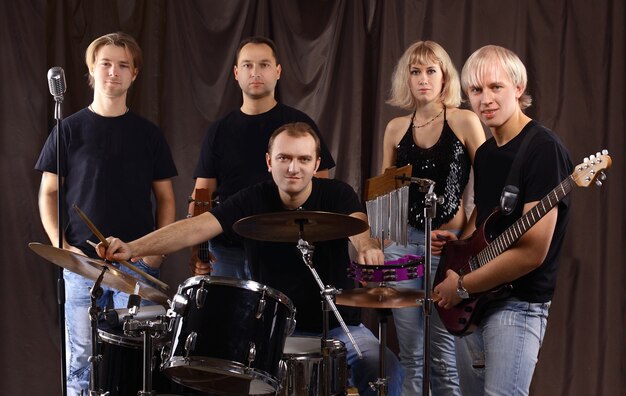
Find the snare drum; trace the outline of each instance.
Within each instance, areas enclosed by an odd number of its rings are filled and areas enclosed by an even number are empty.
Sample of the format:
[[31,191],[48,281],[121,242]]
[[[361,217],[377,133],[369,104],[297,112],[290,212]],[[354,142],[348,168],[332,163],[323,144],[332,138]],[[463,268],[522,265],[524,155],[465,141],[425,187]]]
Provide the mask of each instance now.
[[[286,341],[283,356],[287,370],[286,376],[283,382],[279,396],[314,396],[324,394],[323,357],[321,350],[321,339],[317,337],[288,337]],[[346,390],[347,374],[346,349],[342,341],[334,340],[330,354],[330,395],[344,395]]]
[[256,282],[223,277],[197,276],[188,279],[180,285],[177,293],[173,298],[171,310],[174,314],[171,350],[163,366],[165,374],[176,382],[195,389],[222,394],[274,394],[278,388],[282,375],[280,362],[286,337],[292,332],[295,325],[295,310],[290,300],[281,292]]
[[348,275],[356,281],[373,282],[385,282],[402,281],[416,278],[424,276],[424,260],[423,256],[407,255],[399,259],[388,261],[383,265],[372,265],[360,264],[352,262],[348,268]]

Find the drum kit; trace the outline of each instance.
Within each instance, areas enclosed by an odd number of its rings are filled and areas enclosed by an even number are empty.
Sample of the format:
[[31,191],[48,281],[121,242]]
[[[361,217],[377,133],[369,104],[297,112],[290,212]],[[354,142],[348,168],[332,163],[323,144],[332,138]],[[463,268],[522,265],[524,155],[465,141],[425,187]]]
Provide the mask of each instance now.
[[[303,260],[319,287],[322,298],[323,337],[292,337],[295,326],[295,308],[288,297],[279,291],[254,281],[212,276],[194,276],[184,281],[170,300],[163,291],[120,270],[111,263],[38,243],[28,244],[34,252],[56,265],[94,281],[90,294],[92,303],[89,312],[92,330],[91,377],[89,395],[189,395],[208,394],[231,395],[351,395],[347,387],[348,369],[345,344],[328,336],[329,314],[333,313],[361,358],[361,352],[335,305],[376,309],[379,321],[380,363],[379,379],[369,384],[379,395],[387,395],[387,379],[385,375],[386,322],[392,308],[421,306],[429,296],[422,291],[389,287],[386,282],[429,275],[422,257],[412,256],[377,266],[352,263],[347,273],[356,281],[367,282],[369,287],[341,290],[324,284],[312,264],[313,242],[344,238],[366,231],[369,224],[350,216],[326,212],[294,211],[256,215],[238,221],[234,226],[235,231],[247,238],[266,241],[297,243]],[[102,291],[102,285],[130,294],[127,309],[100,310],[95,304]],[[141,306],[142,299],[155,304]]]

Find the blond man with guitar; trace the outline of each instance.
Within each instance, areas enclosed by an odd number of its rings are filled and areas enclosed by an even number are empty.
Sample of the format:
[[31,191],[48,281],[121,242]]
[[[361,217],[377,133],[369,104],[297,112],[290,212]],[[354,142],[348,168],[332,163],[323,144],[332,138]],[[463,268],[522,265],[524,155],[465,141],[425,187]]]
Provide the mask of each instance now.
[[[450,232],[437,230],[432,233],[432,253],[443,255],[435,281],[433,296],[445,327],[457,337],[457,360],[462,392],[466,395],[527,395],[547,324],[548,312],[555,287],[560,253],[569,216],[569,199],[565,195],[544,200],[574,170],[567,151],[553,132],[527,116],[524,111],[532,102],[526,91],[527,77],[524,65],[514,53],[502,47],[486,46],[473,53],[463,67],[461,81],[463,89],[468,96],[473,110],[494,135],[477,150],[475,158],[475,208],[459,240]],[[493,253],[486,259],[479,255],[472,257],[488,241],[507,231],[524,214],[530,214],[526,224],[533,223],[528,229],[518,230],[520,235],[509,235],[507,248]],[[509,200],[515,193],[515,188],[503,194],[510,173],[516,181],[517,199]],[[503,195],[509,214],[504,214],[504,209],[490,217],[494,208],[500,207]],[[531,211],[539,203],[540,210]]]

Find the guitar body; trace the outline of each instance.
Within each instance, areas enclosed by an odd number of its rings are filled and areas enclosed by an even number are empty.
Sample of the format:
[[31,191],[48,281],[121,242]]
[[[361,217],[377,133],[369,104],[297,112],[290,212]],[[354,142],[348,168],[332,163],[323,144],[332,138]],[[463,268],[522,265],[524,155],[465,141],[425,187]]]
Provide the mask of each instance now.
[[[611,166],[612,161],[607,151],[603,150],[585,159],[583,163],[576,166],[574,172],[564,180],[535,206],[525,213],[503,232],[499,235],[495,235],[491,230],[500,216],[499,210],[494,211],[473,234],[470,238],[464,240],[450,241],[445,244],[437,271],[434,280],[434,286],[438,285],[445,277],[447,270],[452,270],[461,275],[466,274],[483,266],[506,250],[514,243],[540,219],[561,201],[571,191],[574,186],[586,187],[594,183],[601,185],[606,176],[603,171]],[[462,336],[471,333],[479,322],[489,302],[509,296],[513,285],[502,285],[487,292],[471,296],[450,309],[445,309],[436,305],[438,312],[443,324],[450,333],[457,336]]]
[[[470,272],[468,262],[488,245],[495,237],[489,233],[490,226],[500,217],[500,212],[495,210],[488,218],[468,239],[450,241],[445,244],[434,280],[435,286],[445,279],[447,270],[452,270],[461,275]],[[463,300],[457,305],[449,309],[442,308],[435,304],[441,320],[448,332],[456,336],[462,336],[470,334],[474,329],[480,320],[487,304],[491,301],[505,297],[510,293],[511,285],[505,285],[479,295],[473,295],[468,299]]]

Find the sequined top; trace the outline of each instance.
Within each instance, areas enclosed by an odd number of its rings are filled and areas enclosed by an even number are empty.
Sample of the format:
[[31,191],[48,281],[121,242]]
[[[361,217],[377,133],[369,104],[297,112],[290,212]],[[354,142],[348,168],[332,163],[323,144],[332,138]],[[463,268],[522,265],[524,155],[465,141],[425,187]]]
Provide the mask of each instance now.
[[[444,202],[437,205],[436,217],[432,221],[432,229],[436,229],[453,219],[459,208],[462,195],[469,178],[471,163],[469,155],[466,148],[460,141],[447,123],[446,112],[444,110],[444,120],[442,132],[440,138],[432,147],[425,149],[418,147],[415,143],[413,137],[413,125],[414,113],[407,131],[396,147],[396,167],[412,164],[412,177],[426,178],[435,181],[435,187],[434,191],[438,197],[443,197]],[[409,225],[419,229],[424,229],[424,210],[425,192],[420,192],[417,184],[411,184],[409,191]]]

